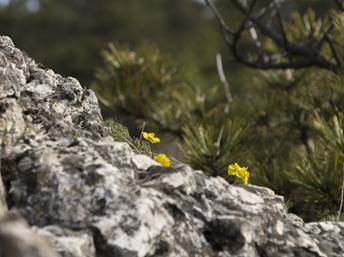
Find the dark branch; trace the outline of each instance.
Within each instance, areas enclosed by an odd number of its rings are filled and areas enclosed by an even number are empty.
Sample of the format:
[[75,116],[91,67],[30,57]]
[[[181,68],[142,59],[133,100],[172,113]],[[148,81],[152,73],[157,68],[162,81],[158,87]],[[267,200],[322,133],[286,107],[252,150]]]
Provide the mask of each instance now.
[[[231,50],[235,59],[241,63],[253,68],[260,69],[299,69],[313,66],[328,70],[337,73],[342,69],[340,59],[334,44],[329,35],[332,31],[334,26],[331,22],[319,37],[318,35],[311,36],[312,40],[306,39],[302,42],[294,42],[288,39],[279,5],[274,1],[266,7],[255,12],[257,0],[251,0],[247,6],[241,0],[230,0],[234,6],[243,16],[242,21],[236,30],[229,27],[219,11],[211,0],[204,0],[215,15],[225,39]],[[256,50],[252,52],[253,59],[249,54],[243,54],[241,48],[245,32],[251,33],[251,40],[250,42],[254,44]],[[268,40],[272,40],[279,49],[278,53],[272,53],[262,47],[261,41]],[[268,13],[272,14],[270,20],[277,19],[277,26],[268,25],[263,20]],[[326,43],[331,50],[331,58],[324,56],[322,49]],[[339,4],[343,7],[339,0],[334,0]],[[275,58],[276,54],[284,58]],[[257,39],[259,35],[262,39]],[[254,37],[252,35],[254,30]]]

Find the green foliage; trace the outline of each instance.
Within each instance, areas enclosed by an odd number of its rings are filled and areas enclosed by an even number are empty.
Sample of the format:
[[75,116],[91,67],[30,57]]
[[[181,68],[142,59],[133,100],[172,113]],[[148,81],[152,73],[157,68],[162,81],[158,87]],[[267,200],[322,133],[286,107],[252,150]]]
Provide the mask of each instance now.
[[[295,10],[290,16],[291,16],[289,20],[283,22],[284,31],[287,38],[290,42],[305,42],[310,45],[314,42],[321,37],[322,33],[328,24],[328,17],[323,18],[317,17],[316,13],[313,9],[309,9],[303,14]],[[274,52],[278,51],[278,47],[272,40],[268,40],[266,43],[269,49]]]
[[[344,16],[343,14],[339,15],[337,13],[333,13],[332,15],[334,22],[334,32],[330,35],[332,40],[334,40],[335,43],[338,47],[338,58],[341,63],[343,63],[344,59],[343,41],[344,39],[343,31],[344,25]],[[342,73],[344,72],[342,71],[341,71]]]
[[291,21],[287,22],[285,27],[287,36],[292,42],[300,42],[304,41],[304,38],[308,40],[310,44],[317,39],[321,37],[322,33],[326,28],[328,26],[329,20],[327,16],[323,18],[317,16],[316,12],[312,9],[308,9],[305,14],[300,14],[300,12],[293,12]]
[[142,138],[132,138],[129,133],[128,129],[120,123],[116,121],[110,119],[106,121],[106,125],[109,129],[112,136],[116,141],[129,143],[129,145],[136,153],[141,154],[145,154],[152,157],[152,151],[151,151],[149,143],[146,141],[140,139]]
[[340,152],[336,151],[332,152],[326,152],[320,151],[320,153],[315,152],[302,162],[299,166],[295,167],[296,170],[290,174],[292,180],[295,185],[292,195],[294,202],[293,209],[297,209],[298,211],[302,211],[303,215],[306,219],[318,218],[336,213],[340,205],[340,196],[342,184],[343,168],[343,158]]
[[[326,119],[316,113],[312,122],[314,129],[318,132],[316,140],[316,147],[314,151],[303,160],[302,164],[296,167],[296,171],[290,175],[297,188],[294,192],[296,208],[303,210],[304,214],[310,217],[314,217],[321,218],[322,216],[331,215],[337,211],[342,201],[341,195],[344,179],[344,114],[340,112]],[[298,202],[297,200],[301,195],[303,200]]]
[[339,151],[338,152],[344,156],[344,113],[342,112],[341,112],[329,118],[329,120],[325,120],[325,119],[316,114],[313,122],[313,125],[315,128],[320,134],[322,140],[327,149],[333,150],[332,149]]
[[172,64],[168,58],[161,54],[159,50],[155,47],[148,45],[140,47],[134,52],[127,47],[117,44],[110,44],[108,49],[103,52],[103,57],[104,65],[96,70],[96,80],[92,88],[97,94],[101,102],[106,106],[119,113],[131,116],[138,120],[148,120],[162,129],[177,133],[181,126],[180,123],[185,115],[193,105],[187,101],[183,101],[183,96],[181,92],[190,94],[192,92],[184,90],[187,84],[179,78],[178,68]]
[[245,122],[227,120],[224,123],[220,124],[213,123],[209,121],[204,124],[191,124],[183,128],[184,135],[183,136],[184,141],[181,147],[185,160],[196,169],[201,169],[209,175],[227,177],[226,172],[228,163],[236,161],[237,154],[242,152],[244,143],[247,139],[249,132],[249,128]]
[[343,119],[340,110],[344,110],[342,100],[344,95],[342,79],[337,75],[310,69],[306,71],[263,72],[263,80],[258,80],[259,92],[254,93],[262,99],[256,103],[256,109],[260,111],[254,116],[255,120],[256,142],[250,145],[252,178],[252,183],[272,188],[276,193],[284,195],[289,203],[290,210],[300,215],[307,220],[319,219],[325,216],[335,214],[339,207],[343,173],[342,172],[343,162],[341,153],[343,149]]
[[[288,169],[289,167],[286,160],[277,159],[272,156],[267,155],[266,159],[258,160],[252,163],[252,157],[250,164],[252,168],[253,172],[251,183],[270,188],[275,192],[281,195],[285,196],[286,200],[290,202],[290,206],[294,204],[291,202],[290,196],[294,189],[294,184],[290,179],[288,175]],[[263,148],[262,150],[268,152],[266,153],[271,155],[273,153]],[[275,156],[278,156],[277,152]]]

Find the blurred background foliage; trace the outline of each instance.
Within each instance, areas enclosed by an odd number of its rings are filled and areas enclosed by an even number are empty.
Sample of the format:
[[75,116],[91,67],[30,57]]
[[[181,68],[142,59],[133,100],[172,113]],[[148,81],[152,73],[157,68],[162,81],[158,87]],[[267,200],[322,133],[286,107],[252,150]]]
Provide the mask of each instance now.
[[[86,86],[92,88],[97,94],[102,104],[105,117],[120,120],[129,130],[113,121],[108,122],[115,139],[132,143],[137,151],[151,154],[149,146],[137,140],[132,141],[129,134],[138,138],[144,123],[146,130],[157,131],[164,143],[152,150],[166,153],[214,176],[222,176],[230,181],[226,173],[228,164],[236,162],[249,167],[251,174],[250,183],[269,187],[286,198],[290,210],[308,220],[316,220],[337,217],[340,201],[343,174],[344,140],[344,92],[343,75],[313,68],[266,71],[253,70],[237,63],[224,43],[213,15],[201,0],[87,0],[0,0],[0,24],[1,34],[9,35],[17,45],[38,61],[62,74],[76,77]],[[344,16],[332,12],[333,2],[326,0],[290,0],[282,10],[287,36],[292,41],[310,41],[318,36],[331,17],[335,17],[336,26],[330,36],[340,45],[343,40]],[[218,0],[217,5],[224,17],[233,25],[239,24],[239,13],[224,0]],[[223,58],[225,72],[229,80],[231,99],[218,77],[215,56],[220,52]],[[267,40],[264,45],[275,51],[276,46]],[[344,52],[338,51],[339,57],[344,58]],[[262,6],[270,1],[261,1]]]
[[77,77],[84,85],[88,85],[92,82],[94,69],[101,61],[99,52],[106,47],[108,42],[116,41],[128,44],[134,48],[146,41],[156,44],[163,51],[171,54],[184,66],[188,66],[191,72],[202,73],[205,77],[214,71],[214,55],[222,45],[221,37],[214,26],[209,17],[209,11],[197,1],[187,0],[148,0],[144,1],[140,0],[0,0],[0,27],[1,33],[11,36],[19,47],[27,51],[32,56],[46,65],[64,74]]

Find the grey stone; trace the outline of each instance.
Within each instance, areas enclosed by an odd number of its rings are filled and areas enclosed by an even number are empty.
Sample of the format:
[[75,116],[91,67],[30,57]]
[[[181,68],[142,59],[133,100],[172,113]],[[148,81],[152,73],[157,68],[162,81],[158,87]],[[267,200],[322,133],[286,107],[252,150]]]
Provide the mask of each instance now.
[[52,248],[47,241],[32,231],[27,225],[25,221],[21,219],[17,216],[12,214],[8,214],[0,220],[0,256],[3,257],[59,257]]
[[47,239],[51,245],[53,245],[56,250],[60,255],[62,257],[95,257],[96,255],[93,239],[92,233],[89,231],[74,231],[56,226],[45,226],[47,227],[40,228],[34,227],[33,230],[39,235]]
[[[130,257],[206,257],[225,256],[248,257],[331,257],[344,256],[344,223],[316,223],[304,224],[300,218],[287,212],[283,197],[274,194],[271,190],[251,185],[234,187],[221,178],[210,177],[183,164],[175,164],[170,168],[159,167],[153,160],[134,153],[127,144],[113,141],[104,125],[97,100],[93,92],[82,88],[77,80],[63,77],[50,70],[43,69],[14,46],[8,38],[0,36],[0,69],[9,74],[0,78],[0,85],[7,91],[0,96],[0,103],[7,103],[5,111],[0,112],[0,126],[10,128],[12,114],[16,117],[16,127],[9,135],[2,158],[4,164],[1,170],[7,189],[9,207],[16,210],[34,227],[34,231],[48,239],[59,254],[70,257],[88,256],[107,257],[113,256]],[[155,175],[141,181],[138,174],[151,173],[153,166]]]
[[139,155],[135,155],[132,159],[132,161],[136,169],[139,170],[147,171],[150,167],[159,165],[160,167],[161,165],[149,157],[149,156],[141,154],[137,154]]

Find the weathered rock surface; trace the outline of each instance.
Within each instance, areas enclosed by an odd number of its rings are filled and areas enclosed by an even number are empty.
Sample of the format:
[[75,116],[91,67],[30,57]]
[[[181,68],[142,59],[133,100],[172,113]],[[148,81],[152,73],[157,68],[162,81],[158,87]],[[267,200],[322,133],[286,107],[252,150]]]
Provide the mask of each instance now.
[[[11,257],[32,257],[21,250],[28,245],[39,252],[45,250],[47,257],[54,256],[50,251],[48,241],[59,255],[65,257],[160,257],[210,257],[214,256],[267,257],[337,257],[344,256],[344,223],[316,223],[304,224],[302,220],[294,215],[288,214],[282,197],[276,195],[269,189],[252,186],[232,186],[221,178],[211,178],[182,164],[176,164],[170,169],[159,168],[155,162],[134,153],[127,144],[113,141],[103,124],[97,100],[93,92],[82,88],[76,79],[63,77],[41,67],[15,47],[9,38],[0,36],[0,127],[2,134],[1,174],[6,188],[6,201],[10,210],[19,213],[32,227],[30,231],[25,225],[13,225],[13,221],[5,217],[0,224],[0,256]],[[160,170],[162,175],[143,181],[138,178],[138,172],[150,172],[152,165],[155,170]],[[6,212],[5,196],[0,182],[0,212]],[[14,255],[1,255],[1,251],[16,251]]]
[[59,257],[52,248],[47,241],[40,237],[29,228],[24,220],[13,214],[9,213],[0,221],[0,256],[3,257]]

